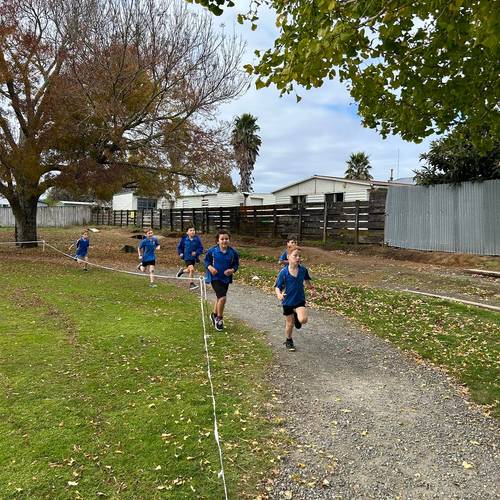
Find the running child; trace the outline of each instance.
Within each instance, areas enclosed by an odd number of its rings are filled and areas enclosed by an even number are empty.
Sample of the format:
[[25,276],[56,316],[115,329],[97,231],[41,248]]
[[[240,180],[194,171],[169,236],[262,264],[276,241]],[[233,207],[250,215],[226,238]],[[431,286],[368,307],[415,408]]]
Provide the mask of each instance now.
[[290,250],[298,245],[297,236],[295,235],[289,235],[286,241],[286,248],[284,252],[280,255],[278,263],[282,265],[287,265],[288,263],[288,254]]
[[239,256],[236,250],[229,245],[230,237],[229,233],[224,230],[220,230],[216,236],[216,245],[212,247],[207,251],[204,261],[206,270],[206,282],[211,284],[216,296],[216,301],[214,305],[214,311],[210,316],[212,323],[217,331],[222,331],[224,327],[223,320],[223,316],[227,293],[229,285],[232,281],[233,274],[238,270],[239,264]]
[[[200,238],[196,234],[195,226],[192,225],[187,228],[186,234],[182,236],[177,246],[177,251],[181,259],[183,259],[186,267],[181,267],[177,273],[176,277],[180,277],[185,273],[189,273],[189,278],[194,278],[195,264],[199,262],[199,257],[203,252],[203,246]],[[199,286],[191,280],[189,283],[189,289],[193,290]]]
[[88,250],[90,246],[90,241],[88,235],[88,231],[86,228],[82,233],[81,237],[74,243],[69,246],[68,251],[69,251],[74,247],[76,247],[76,254],[74,258],[78,263],[83,263],[83,270],[88,272]]
[[311,287],[311,278],[306,267],[300,265],[301,257],[301,248],[295,247],[288,252],[288,265],[282,268],[278,275],[275,286],[276,295],[282,303],[285,320],[285,333],[286,339],[284,344],[289,351],[296,351],[292,336],[293,328],[300,329],[308,320],[308,314],[305,305],[305,297],[304,286]]
[[154,274],[156,261],[155,260],[155,251],[160,249],[160,245],[157,237],[153,235],[153,228],[148,228],[145,232],[145,236],[138,245],[138,255],[141,262],[136,268],[142,272],[149,271],[150,287],[154,287],[158,286],[154,282]]

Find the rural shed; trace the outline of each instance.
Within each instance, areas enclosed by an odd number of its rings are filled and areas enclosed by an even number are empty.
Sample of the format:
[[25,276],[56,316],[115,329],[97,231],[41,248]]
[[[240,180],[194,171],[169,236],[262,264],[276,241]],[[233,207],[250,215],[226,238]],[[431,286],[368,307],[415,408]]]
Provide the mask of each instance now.
[[213,193],[198,193],[179,195],[175,201],[174,208],[206,208],[233,207],[245,205],[250,206],[274,204],[275,197],[271,194],[267,193],[219,192]]
[[300,180],[276,190],[272,193],[276,198],[276,204],[291,204],[322,202],[326,201],[331,203],[336,202],[365,201],[369,200],[371,191],[378,189],[382,189],[386,190],[390,186],[396,184],[395,182],[354,180],[338,177],[318,175],[313,176]]

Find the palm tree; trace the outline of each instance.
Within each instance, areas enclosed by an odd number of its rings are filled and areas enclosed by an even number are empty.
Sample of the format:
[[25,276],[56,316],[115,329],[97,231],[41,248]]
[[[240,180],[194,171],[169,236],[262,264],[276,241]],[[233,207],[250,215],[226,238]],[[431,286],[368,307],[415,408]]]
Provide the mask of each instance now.
[[235,119],[231,137],[231,143],[234,150],[236,162],[238,166],[240,174],[240,190],[243,192],[252,192],[253,171],[255,162],[258,155],[261,142],[261,138],[255,133],[261,128],[256,124],[257,118],[248,113],[245,113]]
[[367,180],[372,180],[373,178],[369,171],[372,167],[369,163],[369,157],[363,152],[359,152],[357,153],[352,153],[346,163],[347,164],[347,168],[344,175],[346,179]]

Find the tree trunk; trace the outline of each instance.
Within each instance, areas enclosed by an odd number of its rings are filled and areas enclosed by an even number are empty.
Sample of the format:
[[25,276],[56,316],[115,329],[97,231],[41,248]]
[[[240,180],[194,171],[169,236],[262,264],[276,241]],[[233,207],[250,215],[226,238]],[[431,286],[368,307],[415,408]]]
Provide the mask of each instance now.
[[24,247],[34,247],[38,246],[37,243],[20,243],[28,241],[31,242],[37,241],[37,205],[39,196],[34,195],[23,197],[20,195],[10,204],[16,221],[16,242],[21,242],[17,245]]

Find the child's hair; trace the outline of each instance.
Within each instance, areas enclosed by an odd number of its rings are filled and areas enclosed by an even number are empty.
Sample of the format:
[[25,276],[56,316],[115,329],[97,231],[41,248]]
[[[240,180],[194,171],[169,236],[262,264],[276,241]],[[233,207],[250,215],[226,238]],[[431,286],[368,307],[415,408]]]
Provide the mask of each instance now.
[[186,228],[186,232],[190,229],[195,229],[196,231],[196,227],[195,227],[194,223],[189,223],[191,224],[188,224]]
[[288,251],[288,255],[292,254],[295,251],[302,252],[302,248],[297,245],[293,245],[295,246],[292,246],[290,250]]
[[87,229],[83,229],[82,234],[83,235],[84,234],[88,234],[89,232],[89,230]]
[[215,238],[216,244],[219,240],[219,236],[224,234],[228,235],[229,239],[231,237],[229,231],[221,229],[216,233]]
[[149,228],[145,228],[144,231],[145,234],[149,232],[149,231],[153,232],[153,228],[151,227],[147,227]]
[[297,235],[293,234],[289,234],[286,241],[287,245],[290,241],[298,241]]

